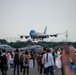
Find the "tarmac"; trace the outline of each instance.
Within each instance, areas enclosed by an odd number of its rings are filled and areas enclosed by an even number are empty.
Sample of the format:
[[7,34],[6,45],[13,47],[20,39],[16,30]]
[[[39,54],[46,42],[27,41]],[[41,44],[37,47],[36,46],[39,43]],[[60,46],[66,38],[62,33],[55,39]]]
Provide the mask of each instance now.
[[[44,73],[40,74],[39,73],[37,69],[37,65],[34,67],[29,68],[29,75],[46,75]],[[55,68],[54,71],[54,75],[62,75],[61,72],[61,70],[57,68]],[[9,68],[8,67],[7,75],[13,75],[13,70],[12,70]],[[23,75],[23,72],[19,72],[19,75]],[[1,72],[0,70],[0,75],[2,75]],[[25,75],[27,75],[26,72]],[[17,74],[16,73],[16,75],[17,75]],[[49,75],[50,75],[50,74],[49,73]]]

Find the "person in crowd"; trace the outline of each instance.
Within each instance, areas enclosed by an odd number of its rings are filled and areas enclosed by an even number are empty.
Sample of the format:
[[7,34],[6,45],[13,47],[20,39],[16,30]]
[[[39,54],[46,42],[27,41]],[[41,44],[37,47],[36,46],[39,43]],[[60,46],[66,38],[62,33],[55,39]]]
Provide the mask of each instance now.
[[[63,49],[62,46],[59,47],[58,51],[57,51],[58,53],[57,53],[56,61],[55,64],[57,68],[57,71],[59,73],[61,72],[61,75],[64,75],[64,69],[63,69],[63,65],[62,65],[62,51],[63,51]],[[59,51],[59,52],[58,51]]]
[[33,67],[35,67],[35,63],[37,56],[36,52],[34,50],[33,55]]
[[55,64],[55,51],[52,51],[53,59]]
[[[73,53],[72,50],[75,50],[72,47],[69,47],[67,45],[66,46],[63,46],[63,51],[62,51],[62,65],[63,65],[63,69],[64,69],[64,75],[76,75],[75,72],[76,72],[74,67],[73,68],[70,66],[70,57],[72,59],[72,61],[74,63],[74,66],[75,66],[75,60],[76,60],[76,58],[74,59],[74,57],[73,57],[74,55]],[[72,56],[73,55],[73,56]]]
[[13,70],[13,64],[14,66],[13,59],[13,55],[10,51],[10,69]]
[[3,61],[4,63],[3,59],[2,52],[0,50],[0,69],[2,73],[2,75],[4,75],[3,64],[4,66]]
[[56,68],[56,60],[58,56],[57,53],[57,51],[54,51],[55,59],[54,63],[55,65]]
[[43,56],[46,52],[46,48],[45,46],[41,52],[40,57],[40,71],[39,69],[40,73],[39,71],[40,74],[44,73],[45,75],[45,68],[43,63],[42,65],[42,60]]
[[27,75],[29,75],[29,61],[31,56],[30,55],[28,51],[25,51],[25,55],[23,57],[23,75],[25,75],[26,70],[27,68]]
[[14,58],[14,70],[13,75],[15,75],[17,69],[17,75],[19,75],[19,61],[20,57],[19,55],[19,51],[18,47],[15,51]]
[[33,51],[30,51],[30,57],[31,55],[30,60],[32,61],[32,65],[30,66],[34,67],[33,58]]
[[61,71],[62,75],[66,75],[64,73],[64,68],[62,60],[62,56],[63,48],[61,46],[60,50],[61,50],[60,54],[61,66]]
[[71,67],[72,75],[76,75],[76,50],[72,45],[70,49],[71,55]]
[[7,63],[8,62],[7,57],[6,50],[4,49],[3,48],[2,53],[4,63],[3,61],[3,67],[4,75],[7,75],[8,66]]
[[40,68],[40,66],[41,60],[40,62],[41,58],[41,52],[38,52],[37,55],[37,68],[39,72]]
[[8,51],[7,54],[8,64],[10,68],[10,70],[13,70],[13,64],[14,66],[13,60],[13,56],[12,51]]
[[54,62],[52,54],[50,53],[50,49],[48,49],[50,48],[46,49],[46,53],[43,55],[42,60],[43,65],[44,63],[45,70],[45,74],[48,75],[49,75],[50,72],[50,75],[54,75],[53,66],[54,66]]
[[44,54],[44,52],[41,52],[40,59],[40,74],[42,74],[44,72],[45,75],[45,71],[44,64],[42,64],[42,58]]
[[23,51],[21,49],[20,54],[20,72],[22,72],[23,66]]

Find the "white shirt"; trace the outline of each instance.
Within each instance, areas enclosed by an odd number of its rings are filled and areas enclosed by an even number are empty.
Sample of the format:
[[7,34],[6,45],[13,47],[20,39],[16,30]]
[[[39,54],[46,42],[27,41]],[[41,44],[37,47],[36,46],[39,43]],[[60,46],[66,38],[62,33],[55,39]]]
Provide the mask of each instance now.
[[53,57],[51,53],[48,53],[48,61],[47,63],[46,57],[47,53],[44,54],[42,60],[43,58],[45,62],[44,67],[46,68],[55,64],[54,63]]

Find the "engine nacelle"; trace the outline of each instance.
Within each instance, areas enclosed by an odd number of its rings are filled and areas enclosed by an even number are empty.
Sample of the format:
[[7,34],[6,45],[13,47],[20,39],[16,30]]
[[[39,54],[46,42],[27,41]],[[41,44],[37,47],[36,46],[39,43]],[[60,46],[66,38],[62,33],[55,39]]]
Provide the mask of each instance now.
[[24,36],[20,36],[21,40],[23,37]]
[[26,39],[30,38],[28,37],[30,36],[25,36]]

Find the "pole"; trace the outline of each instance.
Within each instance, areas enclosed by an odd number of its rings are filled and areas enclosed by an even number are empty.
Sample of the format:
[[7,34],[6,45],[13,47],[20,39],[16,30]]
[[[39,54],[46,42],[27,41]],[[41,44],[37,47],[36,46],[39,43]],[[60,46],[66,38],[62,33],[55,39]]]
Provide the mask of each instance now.
[[66,43],[68,43],[68,31],[66,31]]

